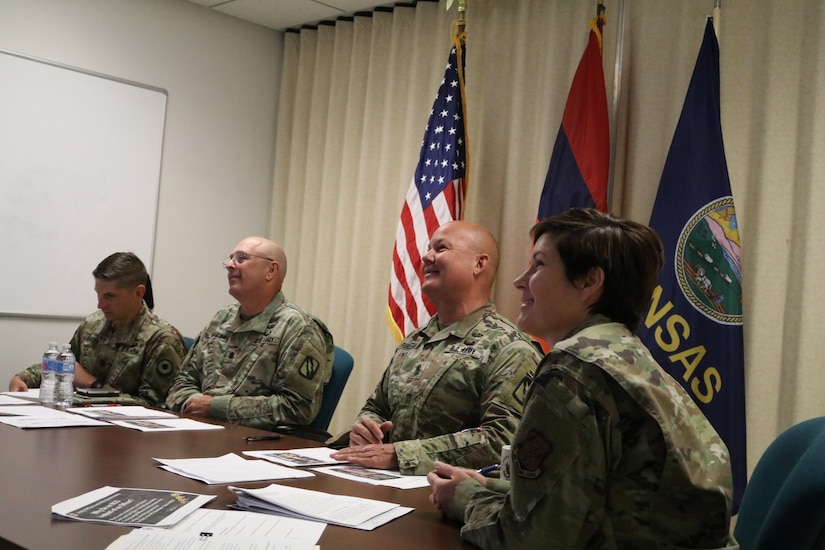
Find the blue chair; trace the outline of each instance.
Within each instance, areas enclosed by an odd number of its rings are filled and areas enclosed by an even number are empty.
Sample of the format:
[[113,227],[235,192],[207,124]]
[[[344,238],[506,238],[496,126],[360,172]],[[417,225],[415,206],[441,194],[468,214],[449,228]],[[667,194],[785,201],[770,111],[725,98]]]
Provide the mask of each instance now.
[[825,417],[819,417],[796,424],[782,433],[771,443],[757,463],[743,496],[735,526],[734,535],[743,550],[774,550],[783,549],[804,550],[825,548]]
[[337,345],[335,346],[331,377],[324,389],[321,407],[316,417],[309,426],[291,425],[280,425],[275,427],[273,431],[280,433],[317,441],[325,442],[333,436],[326,431],[327,430],[350,375],[354,366],[354,360],[351,354]]
[[320,430],[327,430],[337,406],[354,366],[354,359],[350,353],[336,345],[334,355],[331,377],[324,389],[322,405],[316,417],[311,424],[311,426]]
[[188,351],[191,349],[194,344],[195,340],[193,337],[183,336],[185,337],[183,337],[186,349]]

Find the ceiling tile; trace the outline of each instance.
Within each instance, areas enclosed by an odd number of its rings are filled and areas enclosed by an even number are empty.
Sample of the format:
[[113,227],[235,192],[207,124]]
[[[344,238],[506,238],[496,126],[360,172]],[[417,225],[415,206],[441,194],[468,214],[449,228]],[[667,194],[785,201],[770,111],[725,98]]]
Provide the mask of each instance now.
[[343,11],[350,13],[364,10],[371,11],[377,6],[391,6],[395,4],[395,2],[383,2],[379,0],[323,0],[323,3],[340,9]]
[[324,19],[333,19],[346,13],[344,10],[315,2],[311,0],[235,0],[217,5],[213,9],[232,16],[275,29],[281,30]]

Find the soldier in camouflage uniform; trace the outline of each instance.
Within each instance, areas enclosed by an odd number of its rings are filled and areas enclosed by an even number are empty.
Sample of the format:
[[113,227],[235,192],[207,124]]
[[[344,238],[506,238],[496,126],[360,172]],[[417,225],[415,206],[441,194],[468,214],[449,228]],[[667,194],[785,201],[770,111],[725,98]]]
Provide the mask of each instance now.
[[726,446],[684,389],[661,368],[633,332],[645,310],[663,262],[662,243],[648,227],[587,209],[575,209],[540,222],[532,231],[535,246],[530,267],[514,284],[522,291],[522,309],[517,325],[543,337],[554,347],[541,363],[512,445],[511,482],[485,478],[478,473],[438,463],[428,478],[433,489],[431,500],[444,514],[464,522],[461,537],[483,548],[655,550],[739,548],[729,533],[732,491],[730,462]]
[[435,459],[468,467],[481,467],[498,461],[502,445],[509,443],[521,415],[526,392],[540,357],[539,350],[532,340],[496,311],[489,298],[498,262],[498,249],[494,238],[482,227],[464,222],[450,222],[435,232],[423,261],[424,280],[421,288],[437,308],[437,314],[426,326],[412,333],[400,344],[373,395],[368,399],[351,431],[340,438],[341,443],[348,438],[351,447],[334,454],[336,458],[371,467],[398,469],[403,473],[422,475],[433,469]]
[[224,264],[227,270],[230,294],[239,302],[218,312],[196,341],[167,397],[168,406],[187,415],[206,417],[268,430],[279,424],[309,425],[321,407],[324,386],[330,379],[334,348],[332,336],[321,321],[286,300],[281,290],[287,264],[283,249],[272,241],[258,237],[250,237],[240,242]]
[[[128,395],[127,401],[135,400],[146,405],[163,406],[168,389],[177,374],[186,351],[181,334],[171,325],[151,311],[151,291],[147,290],[148,278],[144,264],[132,253],[119,252],[111,255],[102,261],[93,272],[99,310],[85,319],[76,330],[70,342],[71,348],[77,359],[74,381],[75,386],[81,388],[110,386]],[[41,379],[41,365],[36,364],[15,376],[9,386],[11,391],[24,391],[29,387],[39,387]]]

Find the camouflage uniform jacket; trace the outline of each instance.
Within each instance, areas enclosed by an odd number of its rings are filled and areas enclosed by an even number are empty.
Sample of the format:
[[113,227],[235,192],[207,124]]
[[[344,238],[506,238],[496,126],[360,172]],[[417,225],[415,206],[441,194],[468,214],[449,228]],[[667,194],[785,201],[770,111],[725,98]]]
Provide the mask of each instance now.
[[[78,361],[86,371],[108,385],[130,395],[142,403],[152,406],[163,406],[169,387],[180,369],[181,363],[186,351],[181,334],[171,325],[157,316],[144,303],[139,314],[129,325],[117,328],[98,311],[87,317],[77,328],[70,342],[71,347]],[[29,387],[39,386],[41,378],[41,364],[31,367],[19,375]]]
[[624,325],[610,322],[604,316],[594,316],[574,335],[562,341],[543,360],[527,398],[523,419],[515,436],[512,451],[511,481],[489,480],[486,488],[469,479],[457,485],[449,515],[465,521],[460,536],[482,548],[652,550],[739,548],[729,535],[732,486],[731,468],[726,446],[682,387],[661,369],[641,342]]
[[201,394],[213,396],[208,417],[262,429],[270,429],[279,424],[294,424],[309,425],[320,409],[324,386],[330,379],[334,348],[332,337],[322,322],[286,300],[280,291],[261,313],[250,319],[241,319],[238,303],[219,311],[199,336],[186,358],[180,373],[171,388],[167,400],[169,407],[179,412],[189,398]]
[[422,475],[432,470],[435,460],[475,468],[498,462],[502,445],[509,443],[521,416],[525,394],[541,356],[533,341],[497,312],[493,304],[488,303],[463,319],[443,328],[439,327],[437,316],[430,320],[427,326],[412,333],[401,342],[373,395],[368,399],[359,416],[366,415],[380,423],[386,420],[394,422],[388,441],[394,444],[401,471],[406,474]]

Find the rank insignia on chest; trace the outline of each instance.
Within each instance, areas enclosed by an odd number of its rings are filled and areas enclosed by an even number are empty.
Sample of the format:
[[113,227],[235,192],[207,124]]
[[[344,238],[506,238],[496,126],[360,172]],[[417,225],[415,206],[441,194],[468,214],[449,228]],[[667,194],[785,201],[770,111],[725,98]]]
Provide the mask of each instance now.
[[489,349],[479,348],[471,345],[463,344],[454,344],[445,349],[445,353],[465,355],[472,357],[483,363],[487,361],[489,357]]

